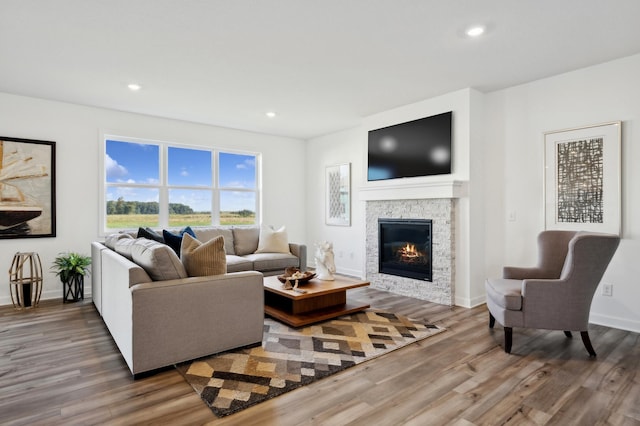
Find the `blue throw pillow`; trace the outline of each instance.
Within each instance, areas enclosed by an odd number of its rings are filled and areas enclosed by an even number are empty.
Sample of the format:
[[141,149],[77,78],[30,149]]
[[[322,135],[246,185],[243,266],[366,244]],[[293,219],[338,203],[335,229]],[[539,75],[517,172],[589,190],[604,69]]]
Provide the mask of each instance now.
[[163,230],[164,243],[166,244],[174,250],[179,257],[180,255],[180,250],[183,236],[186,232],[193,237],[196,238],[194,231],[188,226],[180,230],[178,234],[165,230]]

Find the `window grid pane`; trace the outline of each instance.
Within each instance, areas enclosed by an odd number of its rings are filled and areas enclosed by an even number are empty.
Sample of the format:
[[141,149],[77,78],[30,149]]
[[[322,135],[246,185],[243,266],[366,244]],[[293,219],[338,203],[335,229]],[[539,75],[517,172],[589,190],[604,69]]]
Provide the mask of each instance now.
[[108,183],[157,185],[160,183],[160,149],[159,145],[125,142],[111,140],[107,140],[105,145],[106,147],[105,160],[105,169],[106,179]]
[[[258,191],[256,164],[258,157],[254,154],[230,153],[204,149],[182,148],[163,143],[148,143],[131,140],[121,141],[105,137],[104,165],[105,169],[104,194],[105,216],[105,230],[130,229],[147,226],[157,228],[162,227],[205,226],[213,224],[226,225],[248,225],[257,223]],[[214,157],[216,167],[212,167]]]
[[221,152],[219,154],[219,167],[218,165],[219,177],[218,181],[220,188],[231,188],[256,189],[256,156],[252,155]]
[[169,226],[175,227],[190,226],[206,226],[212,224],[211,208],[212,202],[212,190],[199,190],[169,189]]
[[140,227],[157,227],[159,224],[159,216],[158,189],[145,188],[128,186],[108,186],[106,193],[106,211],[107,215],[106,226],[109,229],[130,229]]
[[220,190],[220,225],[249,225],[256,224],[256,193],[252,191],[232,191]]
[[212,172],[211,151],[182,148],[168,146],[168,186],[193,187],[212,187]]

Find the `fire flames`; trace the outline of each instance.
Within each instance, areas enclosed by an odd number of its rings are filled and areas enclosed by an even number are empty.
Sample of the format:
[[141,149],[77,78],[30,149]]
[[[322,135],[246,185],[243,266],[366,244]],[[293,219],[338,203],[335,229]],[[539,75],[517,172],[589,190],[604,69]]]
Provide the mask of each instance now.
[[415,246],[416,245],[407,243],[400,251],[401,256],[404,258],[416,258],[420,256],[420,254],[418,250],[416,250]]

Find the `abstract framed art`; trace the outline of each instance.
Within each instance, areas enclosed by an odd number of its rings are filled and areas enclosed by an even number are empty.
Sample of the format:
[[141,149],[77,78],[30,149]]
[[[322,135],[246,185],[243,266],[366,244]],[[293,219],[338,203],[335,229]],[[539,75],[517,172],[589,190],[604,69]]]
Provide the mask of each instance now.
[[616,121],[577,128],[546,132],[544,136],[544,179],[545,229],[580,230],[621,234],[621,121]]
[[326,166],[326,198],[325,202],[326,216],[326,225],[350,226],[351,222],[350,205],[351,198],[350,193],[350,163]]
[[0,239],[19,238],[56,237],[55,173],[55,142],[5,137],[0,137]]

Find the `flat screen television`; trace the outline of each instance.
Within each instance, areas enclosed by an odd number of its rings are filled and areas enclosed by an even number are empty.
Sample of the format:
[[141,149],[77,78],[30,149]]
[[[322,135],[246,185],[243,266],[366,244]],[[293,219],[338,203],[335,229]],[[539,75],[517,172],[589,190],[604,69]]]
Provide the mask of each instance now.
[[452,165],[452,111],[374,130],[368,131],[368,181],[373,181],[424,176],[450,174]]

